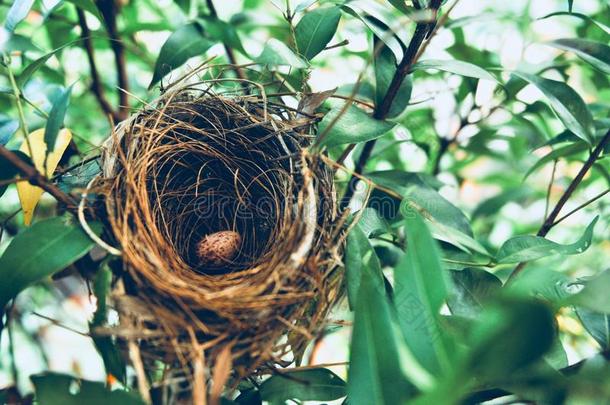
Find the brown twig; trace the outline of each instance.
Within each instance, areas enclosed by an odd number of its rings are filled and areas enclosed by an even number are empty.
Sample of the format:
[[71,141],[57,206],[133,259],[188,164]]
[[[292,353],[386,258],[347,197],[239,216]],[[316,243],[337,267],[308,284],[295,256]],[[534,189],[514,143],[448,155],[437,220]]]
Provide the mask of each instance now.
[[[609,129],[592,152],[587,160],[558,201],[553,210],[546,219],[537,233],[537,236],[543,237],[547,235],[550,230],[561,221],[556,221],[562,209],[584,178],[601,154],[607,144],[610,143],[610,131]],[[510,281],[514,279],[517,275],[521,273],[527,264],[527,262],[520,262],[510,275],[508,279]]]
[[115,62],[117,73],[117,77],[119,102],[119,106],[117,114],[118,121],[125,119],[129,113],[129,105],[128,94],[129,88],[127,71],[124,46],[119,34],[117,26],[116,19],[119,9],[117,3],[113,0],[101,0],[97,2],[100,11],[105,21],[111,47],[115,57]]
[[[416,61],[419,54],[419,50],[430,31],[431,23],[428,21],[418,23],[412,38],[394,75],[387,91],[381,103],[376,106],[373,116],[376,119],[381,120],[385,119],[390,111],[391,106],[395,98],[398,94],[400,87]],[[376,138],[365,143],[364,147],[355,166],[355,173],[361,174],[369,158],[376,143]],[[356,185],[358,181],[358,177],[352,176],[348,183],[346,191],[341,201],[341,208],[345,210],[354,194]],[[433,11],[436,19],[436,14],[441,3],[441,0],[432,0],[430,4],[429,9]],[[353,149],[353,145],[349,147]]]
[[566,219],[570,216],[589,205],[603,197],[609,193],[610,193],[610,189],[608,189],[603,192],[600,193],[591,199],[572,210],[560,218],[556,220],[553,224],[553,226],[555,226]]
[[28,179],[31,184],[39,187],[50,194],[59,201],[65,204],[69,207],[75,207],[76,203],[74,199],[62,191],[56,186],[48,181],[48,179],[44,176],[34,167],[21,160],[17,155],[5,147],[0,145],[0,156],[7,161],[20,172],[21,175]]
[[91,80],[91,89],[99,104],[102,110],[106,116],[112,116],[115,121],[118,121],[118,116],[105,96],[95,60],[94,53],[94,49],[91,37],[91,32],[87,24],[85,14],[81,8],[77,7],[78,20],[81,30],[81,36],[86,52],[90,68]]

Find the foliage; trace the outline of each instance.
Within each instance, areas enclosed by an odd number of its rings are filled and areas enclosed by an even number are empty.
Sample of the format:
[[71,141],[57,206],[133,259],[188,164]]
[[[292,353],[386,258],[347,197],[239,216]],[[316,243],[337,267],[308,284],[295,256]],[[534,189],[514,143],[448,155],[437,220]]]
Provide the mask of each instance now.
[[[235,6],[213,1],[96,0],[46,1],[16,0],[0,3],[0,210],[2,217],[0,240],[0,385],[0,403],[11,398],[43,404],[86,403],[141,404],[150,394],[140,390],[115,341],[107,336],[83,337],[98,350],[101,359],[78,359],[105,368],[106,383],[89,381],[76,365],[70,375],[28,369],[23,358],[37,346],[40,358],[47,359],[38,322],[25,322],[40,309],[61,308],[63,303],[48,296],[84,294],[51,287],[50,276],[79,280],[76,272],[89,280],[98,305],[95,314],[82,310],[81,328],[102,329],[113,315],[105,303],[119,262],[101,251],[80,224],[77,207],[60,200],[64,194],[78,202],[89,180],[99,172],[96,156],[112,125],[148,102],[180,75],[203,63],[233,63],[230,75],[259,84],[270,98],[283,97],[319,119],[317,138],[312,149],[336,163],[337,190],[343,208],[351,207],[344,260],[347,295],[337,313],[346,317],[339,328],[329,326],[317,341],[350,327],[348,366],[316,367],[315,355],[263,379],[243,382],[234,390],[227,390],[222,403],[253,404],[345,400],[351,404],[476,403],[512,395],[522,402],[559,403],[596,403],[609,396],[610,302],[606,293],[610,287],[607,196],[610,191],[610,6],[604,1],[501,2],[368,0],[280,2],[245,0]],[[147,378],[153,386],[163,378],[158,369],[149,369]],[[277,95],[287,87],[299,97]],[[35,169],[42,177],[25,173],[23,166]],[[60,204],[43,195],[43,186]]]

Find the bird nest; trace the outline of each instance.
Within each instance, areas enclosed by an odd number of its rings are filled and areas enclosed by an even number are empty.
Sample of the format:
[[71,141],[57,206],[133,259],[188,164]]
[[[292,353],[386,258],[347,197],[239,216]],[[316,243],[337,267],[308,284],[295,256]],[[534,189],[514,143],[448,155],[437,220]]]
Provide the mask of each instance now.
[[107,221],[111,237],[121,247],[123,290],[114,296],[121,323],[113,332],[120,340],[136,339],[145,361],[158,360],[170,365],[188,364],[205,353],[206,362],[210,365],[222,350],[230,352],[233,374],[237,379],[279,364],[286,365],[302,354],[307,344],[324,325],[324,319],[340,293],[342,278],[338,276],[341,230],[336,203],[332,171],[308,147],[315,133],[315,117],[300,114],[277,100],[271,102],[261,90],[256,94],[229,94],[216,91],[217,81],[173,85],[155,102],[136,113],[116,128],[105,149],[102,173],[94,185],[104,197]]

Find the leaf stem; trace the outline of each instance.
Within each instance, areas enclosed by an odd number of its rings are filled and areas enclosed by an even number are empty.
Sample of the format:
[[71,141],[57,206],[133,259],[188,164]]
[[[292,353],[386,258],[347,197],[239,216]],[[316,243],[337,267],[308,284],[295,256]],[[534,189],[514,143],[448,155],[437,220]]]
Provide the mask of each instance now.
[[11,62],[10,58],[5,58],[3,61],[6,67],[9,79],[16,103],[20,124],[26,144],[28,148],[30,156],[33,157],[33,149],[30,142],[28,135],[29,135],[29,130],[27,125],[23,108],[21,101],[22,94],[16,82],[14,75],[10,66]]

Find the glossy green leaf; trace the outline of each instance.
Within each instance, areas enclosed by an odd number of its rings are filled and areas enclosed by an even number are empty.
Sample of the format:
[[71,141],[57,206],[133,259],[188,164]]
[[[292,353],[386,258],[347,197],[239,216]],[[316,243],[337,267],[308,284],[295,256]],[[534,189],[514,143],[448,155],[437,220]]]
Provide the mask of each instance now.
[[444,71],[462,76],[476,78],[485,80],[498,81],[495,77],[482,68],[471,63],[457,60],[426,60],[416,63],[411,70],[424,70],[431,69]]
[[217,18],[209,17],[203,17],[198,19],[201,23],[205,31],[206,36],[210,39],[225,44],[231,48],[247,56],[248,55],[244,48],[237,32],[234,26]]
[[55,217],[37,223],[21,232],[13,239],[0,259],[0,274],[3,281],[0,285],[0,310],[6,306],[7,302],[13,298],[29,285],[43,279],[64,268],[87,253],[93,247],[94,243],[79,226],[62,217]]
[[0,44],[0,52],[9,52],[16,51],[27,52],[31,51],[34,52],[39,52],[41,51],[37,46],[33,44],[30,38],[17,34],[12,34],[6,42]]
[[191,7],[191,0],[174,0],[175,3],[181,8],[184,13],[188,15],[189,12]]
[[545,155],[536,162],[532,167],[528,169],[524,177],[524,179],[528,178],[530,175],[552,161],[558,160],[561,158],[567,158],[584,152],[589,150],[589,145],[581,140],[579,142],[570,144],[563,146],[558,147],[554,149],[550,152]]
[[296,68],[305,68],[308,66],[307,62],[295,54],[288,46],[276,39],[272,38],[266,43],[264,48],[260,55],[256,58],[256,62],[262,65],[275,66],[290,66]]
[[521,72],[512,72],[516,75],[538,88],[547,98],[551,107],[565,126],[568,129],[585,141],[592,143],[594,135],[594,127],[593,118],[587,106],[578,93],[569,86],[563,82],[544,78],[534,75]]
[[348,235],[346,245],[345,261],[347,288],[348,298],[351,308],[355,307],[363,273],[367,271],[374,275],[378,286],[383,289],[383,282],[380,263],[378,258],[367,236],[359,224],[355,224]]
[[514,237],[505,242],[500,249],[497,255],[497,262],[502,264],[509,263],[516,263],[530,261],[557,254],[568,255],[573,255],[582,253],[588,249],[591,244],[594,228],[598,218],[597,216],[588,226],[584,233],[578,241],[572,244],[564,245],[554,242],[542,237],[529,235]]
[[490,272],[477,268],[466,268],[459,271],[451,271],[452,282],[452,290],[449,295],[447,304],[453,314],[460,316],[472,318],[476,318],[484,308],[484,304],[490,301],[497,296],[502,286],[501,280]]
[[77,40],[68,43],[60,47],[55,49],[48,53],[35,60],[23,69],[19,75],[16,78],[17,85],[21,88],[30,80],[33,74],[43,67],[48,60],[53,56],[65,48],[73,45],[81,41]]
[[548,306],[539,300],[529,299],[501,298],[493,305],[487,307],[479,316],[475,325],[468,336],[468,341],[471,347],[467,369],[476,374],[484,381],[489,380],[493,381],[501,377],[511,376],[514,372],[538,361],[552,346],[555,340],[555,320],[552,312]]
[[[358,143],[367,141],[378,138],[391,130],[396,124],[387,121],[377,120],[359,108],[351,105],[343,113],[344,103],[335,103],[333,107],[324,117],[319,125],[318,132],[323,138],[320,145],[330,147],[345,144]],[[329,127],[334,122],[331,128]]]
[[166,75],[175,69],[181,66],[193,57],[202,55],[215,43],[206,37],[202,29],[198,23],[188,23],[175,30],[162,46],[156,62],[152,79],[148,89],[150,89],[162,79]]
[[610,46],[599,42],[580,38],[564,38],[549,42],[548,45],[564,50],[572,52],[585,61],[605,73],[610,75]]
[[405,216],[405,228],[407,243],[407,250],[405,255],[394,269],[394,303],[398,316],[398,323],[410,349],[420,364],[433,374],[438,375],[448,373],[452,367],[452,348],[440,323],[440,310],[447,297],[448,293],[446,274],[441,266],[439,250],[420,214],[411,211],[410,215]]
[[416,393],[416,388],[408,380],[405,373],[408,367],[410,373],[417,373],[423,379],[429,379],[427,373],[413,360],[407,364],[401,352],[402,343],[392,316],[390,305],[384,291],[379,288],[376,276],[366,269],[363,273],[354,315],[354,323],[350,351],[350,365],[348,377],[348,397],[351,405],[390,404],[403,404]]
[[105,387],[104,383],[77,379],[72,376],[49,372],[43,374],[35,375],[31,377],[35,390],[37,403],[41,405],[105,405],[109,404],[118,405],[144,405],[145,403],[135,393],[122,390],[110,390]]
[[299,54],[305,58],[310,60],[320,53],[329,43],[332,39],[337,29],[341,16],[341,12],[338,6],[322,7],[306,13],[301,19],[295,27],[295,31],[296,43]]
[[102,16],[98,8],[94,2],[93,0],[65,0],[84,10],[90,13],[96,17],[100,22],[104,21]]
[[15,29],[18,24],[28,15],[34,3],[34,0],[14,0],[6,16],[4,27],[8,32],[12,33]]
[[[378,107],[383,101],[397,69],[397,63],[393,52],[381,41],[375,38],[375,49],[378,50],[374,61],[375,73],[375,103]],[[389,118],[393,118],[400,115],[406,108],[410,100],[413,86],[410,74],[403,81],[396,96],[393,101],[387,116]]]
[[346,383],[330,370],[321,368],[320,369],[300,370],[287,370],[276,374],[262,383],[259,388],[260,394],[263,400],[273,404],[283,404],[290,400],[309,401],[332,401],[346,396]]
[[48,147],[47,153],[53,152],[56,142],[57,136],[64,123],[64,119],[66,114],[72,90],[72,85],[66,89],[63,89],[55,99],[47,120],[46,127],[45,125],[44,141]]
[[610,346],[610,315],[580,307],[576,307],[575,310],[584,327],[600,346],[602,350],[607,350]]
[[398,10],[402,12],[403,14],[408,15],[412,14],[415,9],[406,5],[406,1],[404,0],[388,0],[392,6],[393,6]]

